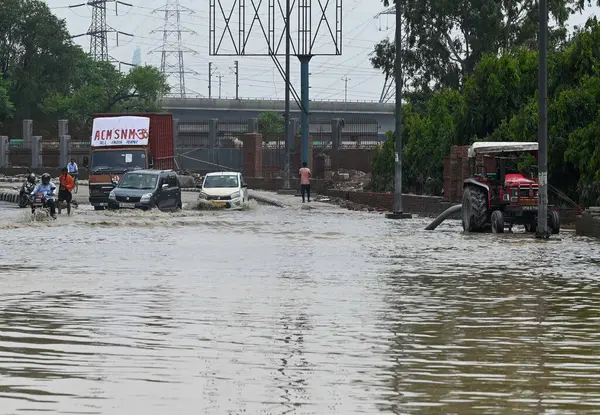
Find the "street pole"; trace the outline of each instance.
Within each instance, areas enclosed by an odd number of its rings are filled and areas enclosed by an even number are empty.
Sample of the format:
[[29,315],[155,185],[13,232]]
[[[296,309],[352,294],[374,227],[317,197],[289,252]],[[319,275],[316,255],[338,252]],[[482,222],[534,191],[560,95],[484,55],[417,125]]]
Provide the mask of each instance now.
[[212,97],[212,62],[209,62],[209,78],[208,82],[209,98],[210,100]]
[[395,66],[396,99],[395,112],[395,171],[394,182],[395,182],[394,193],[393,212],[385,215],[387,219],[402,219],[411,218],[412,216],[403,212],[402,199],[402,104],[402,88],[403,84],[402,63],[402,23],[401,25],[402,13],[401,0],[396,0],[395,13],[395,43],[396,47]]
[[539,115],[538,138],[539,145],[538,154],[538,168],[539,178],[538,201],[538,222],[536,233],[537,238],[549,238],[548,225],[548,184],[547,161],[547,90],[547,60],[548,38],[548,4],[547,0],[539,0]]
[[284,173],[284,190],[290,190],[290,162],[291,164],[290,155],[291,140],[290,133],[290,42],[290,0],[286,0],[286,13],[285,30],[286,36],[285,47],[286,51],[285,62],[285,103],[284,126],[284,146],[285,150]]
[[235,61],[235,68],[236,86],[236,100],[239,100],[239,61]]
[[218,77],[219,81],[219,85],[218,83],[219,89],[219,99],[221,99],[221,94],[222,80],[223,76],[220,72],[219,74]]
[[346,77],[341,79],[344,81],[345,81],[345,102],[347,102],[348,94],[348,81],[351,80],[350,78]]

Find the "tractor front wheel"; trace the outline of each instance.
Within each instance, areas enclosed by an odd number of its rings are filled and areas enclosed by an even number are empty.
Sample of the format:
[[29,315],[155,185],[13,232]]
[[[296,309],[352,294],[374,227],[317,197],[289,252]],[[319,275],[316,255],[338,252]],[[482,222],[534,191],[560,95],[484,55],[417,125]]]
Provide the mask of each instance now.
[[484,189],[474,186],[468,186],[464,189],[462,201],[462,222],[463,230],[467,232],[478,232],[483,231],[487,220],[487,195]]
[[496,210],[492,212],[491,218],[492,232],[495,233],[504,233],[504,217],[501,211],[497,210]]
[[552,234],[559,234],[560,230],[560,217],[558,211],[554,210],[553,210],[549,212],[548,224],[549,230]]

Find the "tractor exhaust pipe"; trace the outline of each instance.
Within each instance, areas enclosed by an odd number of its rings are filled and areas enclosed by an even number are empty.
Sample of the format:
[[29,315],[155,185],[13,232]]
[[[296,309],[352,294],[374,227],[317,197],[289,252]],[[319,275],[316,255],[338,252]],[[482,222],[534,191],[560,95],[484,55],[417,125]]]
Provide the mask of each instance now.
[[458,204],[450,207],[436,218],[432,223],[425,228],[425,230],[434,230],[446,219],[450,216],[461,211],[462,209],[462,204]]

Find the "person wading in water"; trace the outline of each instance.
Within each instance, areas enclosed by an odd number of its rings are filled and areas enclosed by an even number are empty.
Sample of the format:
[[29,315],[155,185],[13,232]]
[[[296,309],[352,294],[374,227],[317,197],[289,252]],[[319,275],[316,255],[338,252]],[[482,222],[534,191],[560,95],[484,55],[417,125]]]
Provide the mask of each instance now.
[[310,196],[311,192],[310,185],[310,180],[312,176],[311,170],[307,166],[307,162],[303,162],[302,167],[299,171],[300,176],[301,180],[301,187],[302,203],[305,203],[305,194],[309,203],[310,203]]

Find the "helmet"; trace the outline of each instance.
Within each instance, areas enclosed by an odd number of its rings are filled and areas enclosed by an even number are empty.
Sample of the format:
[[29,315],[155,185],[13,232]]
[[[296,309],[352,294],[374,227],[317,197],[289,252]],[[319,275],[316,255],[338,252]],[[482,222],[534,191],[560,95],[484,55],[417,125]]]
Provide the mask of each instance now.
[[44,173],[42,176],[42,183],[45,184],[49,184],[51,179],[51,177],[49,173]]
[[35,173],[30,173],[27,178],[27,181],[34,184],[36,180],[36,176]]

